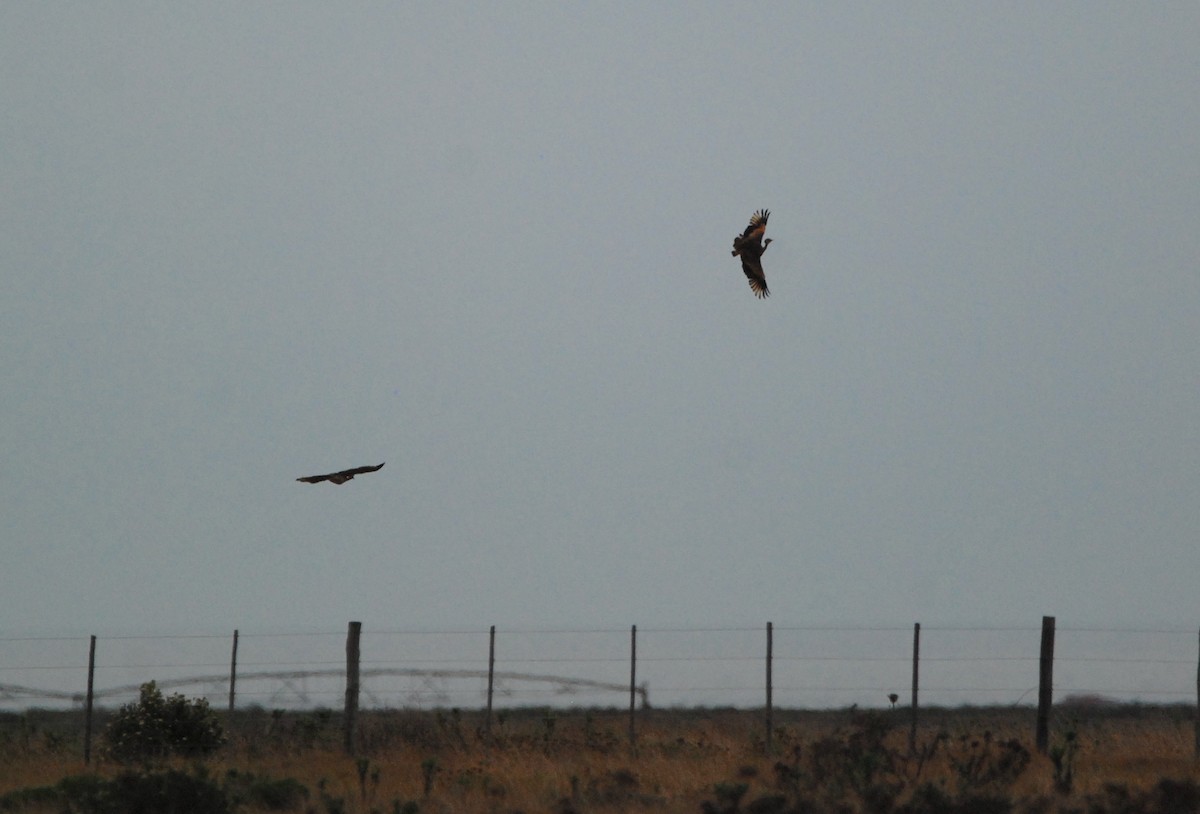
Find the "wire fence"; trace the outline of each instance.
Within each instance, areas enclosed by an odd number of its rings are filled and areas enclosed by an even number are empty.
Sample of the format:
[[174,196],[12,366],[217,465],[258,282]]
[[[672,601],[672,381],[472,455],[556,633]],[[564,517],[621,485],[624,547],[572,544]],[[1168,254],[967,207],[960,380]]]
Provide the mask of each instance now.
[[[494,664],[489,664],[489,630],[371,629],[368,624],[361,633],[360,704],[363,708],[482,708],[487,701],[489,666],[495,707],[620,707],[629,703],[632,671],[641,705],[754,708],[765,705],[767,665],[766,627],[637,628],[635,663],[631,663],[631,629],[497,628]],[[207,699],[218,710],[230,704],[231,673],[236,673],[235,705],[285,709],[339,708],[346,696],[347,636],[345,629],[291,633],[238,632],[234,671],[234,633],[102,636],[95,642],[94,695],[96,706],[114,707],[136,700],[141,683],[154,679],[161,689]],[[774,626],[770,664],[772,703],[779,708],[814,709],[908,705],[913,674],[913,627]],[[1058,627],[1055,645],[1053,695],[1055,703],[1137,702],[1151,704],[1197,703],[1200,676],[1196,629],[1123,629]],[[920,702],[921,706],[1034,705],[1038,693],[1040,627],[920,627]],[[90,637],[0,637],[0,711],[82,707],[86,694]]]

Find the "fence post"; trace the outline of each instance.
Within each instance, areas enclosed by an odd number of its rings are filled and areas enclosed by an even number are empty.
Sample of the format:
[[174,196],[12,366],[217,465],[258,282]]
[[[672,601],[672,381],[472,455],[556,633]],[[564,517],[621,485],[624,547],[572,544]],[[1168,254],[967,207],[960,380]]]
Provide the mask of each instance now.
[[360,688],[359,679],[361,622],[351,621],[349,623],[346,647],[346,678],[344,728],[344,749],[351,754],[355,753],[355,731]]
[[635,721],[636,711],[635,701],[636,697],[636,662],[637,640],[637,626],[632,624],[631,629],[630,683],[629,708],[629,738],[631,751],[636,753],[636,725]]
[[765,721],[766,727],[765,748],[768,755],[772,753],[773,720],[772,679],[773,633],[773,624],[769,621],[766,628],[767,638],[766,671],[766,700]]
[[1194,753],[1196,758],[1200,760],[1200,660],[1198,660],[1197,675],[1197,702],[1196,717],[1194,727]]
[[495,634],[496,630],[495,625],[491,625],[489,633],[489,646],[486,712],[485,729],[485,733],[489,738],[491,734],[493,707],[494,673],[495,655]]
[[233,636],[231,659],[230,679],[229,684],[228,711],[229,716],[232,717],[235,706],[235,698],[236,678],[237,658],[239,635],[239,631],[235,629]]
[[88,666],[85,721],[84,742],[84,764],[88,765],[90,761],[94,691],[94,680],[96,636],[91,634],[90,639]]
[[1037,718],[1036,725],[1036,748],[1043,754],[1047,752],[1049,735],[1049,721],[1052,704],[1052,686],[1054,642],[1055,636],[1055,617],[1044,615],[1042,625]]
[[918,722],[919,651],[920,641],[920,623],[914,623],[913,644],[911,700],[911,726],[909,736],[909,746],[910,754],[916,754],[916,741]]

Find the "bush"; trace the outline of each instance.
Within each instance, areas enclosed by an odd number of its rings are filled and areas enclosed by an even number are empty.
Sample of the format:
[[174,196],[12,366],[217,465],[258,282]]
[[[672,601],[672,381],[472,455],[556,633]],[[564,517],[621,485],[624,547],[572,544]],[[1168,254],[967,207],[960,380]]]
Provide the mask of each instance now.
[[110,783],[108,794],[101,798],[104,804],[94,809],[99,814],[160,814],[167,811],[176,814],[224,814],[232,810],[224,793],[218,785],[201,773],[194,775],[174,770],[156,774],[127,773],[114,778]]
[[227,772],[224,787],[226,794],[235,807],[244,805],[256,809],[264,809],[272,811],[284,811],[298,809],[308,798],[310,790],[294,778],[273,779],[231,769]]
[[121,762],[149,762],[173,756],[200,757],[210,754],[224,744],[225,739],[221,724],[205,699],[189,700],[177,693],[166,699],[153,681],[141,685],[139,702],[122,706],[105,731],[109,755]]
[[111,779],[106,779],[93,775],[66,777],[55,786],[24,790],[0,797],[0,811],[23,811],[30,805],[41,811],[52,806],[56,810],[86,814],[207,814],[230,814],[232,810],[225,792],[202,772],[187,773],[172,769],[162,772],[127,771]]

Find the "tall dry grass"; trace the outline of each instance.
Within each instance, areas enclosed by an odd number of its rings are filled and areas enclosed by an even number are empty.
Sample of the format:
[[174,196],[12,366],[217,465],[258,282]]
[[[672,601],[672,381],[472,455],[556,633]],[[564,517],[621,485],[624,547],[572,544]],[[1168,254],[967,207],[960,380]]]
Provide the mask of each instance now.
[[[896,806],[909,799],[922,784],[932,784],[952,795],[975,791],[1013,800],[1013,810],[1086,811],[1088,800],[1118,784],[1133,794],[1148,792],[1163,778],[1200,782],[1189,709],[1135,708],[1059,714],[1051,742],[1060,748],[1069,736],[1075,742],[1070,789],[1062,787],[1062,769],[1033,749],[1033,713],[1028,710],[925,710],[918,736],[924,759],[908,754],[907,712],[882,712],[865,719],[853,712],[776,712],[775,754],[765,755],[761,714],[741,711],[651,710],[640,715],[636,751],[629,745],[625,714],[613,711],[516,711],[497,718],[487,738],[480,715],[400,711],[364,713],[359,731],[360,751],[354,757],[343,752],[338,717],[332,714],[245,712],[232,722],[230,744],[205,764],[211,776],[222,777],[230,770],[273,778],[295,778],[312,792],[302,811],[390,812],[411,801],[423,812],[699,811],[739,784],[745,784],[744,803],[786,791],[782,777],[804,777],[806,793],[820,804],[827,790],[813,785],[815,755],[825,748],[833,782],[852,785],[855,760],[893,762],[877,770],[877,778],[896,789]],[[0,727],[0,793],[52,784],[85,771],[112,777],[124,768],[104,757],[100,742],[92,766],[84,768],[76,740],[59,735],[15,737]],[[987,769],[1008,749],[1028,752],[1028,765],[1011,777],[1000,771],[990,780]],[[876,753],[866,754],[856,740],[865,730],[864,719],[881,728]],[[849,812],[868,810],[862,798],[843,788],[838,794]]]

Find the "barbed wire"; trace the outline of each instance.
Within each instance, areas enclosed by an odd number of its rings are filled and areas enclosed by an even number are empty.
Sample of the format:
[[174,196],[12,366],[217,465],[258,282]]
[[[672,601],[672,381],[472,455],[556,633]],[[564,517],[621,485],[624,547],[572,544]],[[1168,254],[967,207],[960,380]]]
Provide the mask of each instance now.
[[[903,689],[904,676],[882,677],[870,687],[853,681],[830,683],[831,671],[843,668],[883,669],[913,663],[906,649],[911,626],[829,625],[773,625],[777,641],[771,658],[782,677],[795,678],[795,670],[812,664],[817,684],[776,684],[776,695],[878,693],[882,687]],[[692,696],[707,693],[747,694],[764,692],[761,684],[727,683],[729,668],[762,663],[764,626],[638,627],[637,634],[656,634],[639,639],[638,669],[667,681],[654,687],[656,694]],[[515,627],[497,630],[503,644],[495,659],[511,683],[547,683],[552,689],[506,686],[501,693],[506,698],[535,698],[567,692],[629,692],[629,684],[583,677],[546,675],[541,671],[573,672],[562,666],[579,665],[581,672],[600,672],[599,668],[627,668],[631,658],[614,645],[613,655],[545,654],[545,637],[593,635],[627,638],[632,628]],[[1068,669],[1067,679],[1075,685],[1088,665],[1113,673],[1093,687],[1057,686],[1056,696],[1080,693],[1180,699],[1192,696],[1190,680],[1160,674],[1138,687],[1115,673],[1120,668],[1168,671],[1196,665],[1198,661],[1161,652],[1166,645],[1160,642],[1143,655],[1129,654],[1130,642],[1122,641],[1119,655],[1108,655],[1099,643],[1085,648],[1068,634],[1156,637],[1196,635],[1195,630],[1165,628],[1059,627],[1059,648],[1070,641],[1070,652],[1054,655],[1054,663]],[[941,677],[963,676],[959,684],[922,684],[921,695],[1029,694],[1028,686],[993,686],[973,682],[967,669],[996,664],[995,678],[1013,680],[1006,667],[1038,663],[1039,654],[983,644],[989,635],[1036,634],[1041,628],[1029,626],[927,626],[922,626],[924,650],[918,664],[952,672]],[[238,663],[237,682],[276,681],[279,687],[261,690],[239,687],[238,697],[339,697],[340,691],[290,686],[288,682],[335,680],[345,675],[345,658],[271,658],[271,642],[347,636],[344,631],[237,632],[251,657]],[[387,638],[442,637],[439,646],[471,639],[472,656],[433,652],[410,658],[361,659],[362,674],[404,676],[414,681],[479,681],[486,677],[484,644],[491,629],[389,629],[362,632],[364,645],[378,649]],[[102,654],[114,654],[103,646],[107,642],[149,643],[152,650],[130,659],[130,648],[117,648],[114,661],[95,663],[96,674],[110,676],[138,672],[159,675],[173,671],[212,671],[198,676],[165,675],[159,683],[163,688],[228,684],[230,661],[195,652],[201,658],[154,658],[172,643],[228,642],[233,634],[191,633],[122,634],[100,638]],[[22,674],[55,676],[46,683],[59,683],[59,675],[83,673],[87,659],[64,660],[62,648],[87,643],[90,637],[68,636],[0,636],[0,675],[13,677],[16,683],[0,683],[0,701],[41,699],[76,702],[83,695],[75,689],[29,687]],[[433,690],[416,687],[363,690],[377,697],[394,696],[410,699],[479,697],[479,689],[461,692],[443,685]],[[846,653],[835,653],[827,640],[812,654],[786,634],[837,634]],[[697,671],[698,685],[679,684],[668,668],[707,665],[718,682],[708,687]],[[880,635],[904,644],[898,655],[863,653],[862,648],[879,649]],[[139,684],[129,684],[96,692],[99,698],[136,696]],[[658,634],[700,637],[702,643],[664,645]],[[973,644],[939,638],[939,634],[970,634],[982,638]],[[961,655],[943,653],[946,646],[962,649]],[[974,653],[986,645],[1001,652]],[[32,651],[42,658],[21,663]],[[724,634],[738,634],[737,643]]]
[[[778,632],[911,633],[914,625],[803,625],[773,624],[773,630]],[[506,635],[535,634],[558,635],[605,634],[629,634],[632,627],[555,627],[516,626],[497,628],[497,632]],[[1152,634],[1197,636],[1198,628],[1057,626],[1058,633],[1091,633],[1148,635]],[[364,629],[362,636],[487,636],[490,627],[476,628],[400,628]],[[661,633],[684,634],[707,633],[763,633],[765,625],[752,626],[710,626],[692,627],[682,626],[638,627],[638,633]],[[953,625],[921,624],[921,632],[957,632],[966,633],[1011,632],[1037,633],[1042,629],[1037,626],[1013,625]],[[229,639],[233,631],[219,633],[207,632],[125,634],[102,634],[97,637],[110,641],[196,639]],[[347,633],[343,630],[276,631],[238,631],[239,639],[258,638],[340,637]],[[27,635],[23,636],[0,636],[0,644],[11,642],[89,641],[88,635]]]

